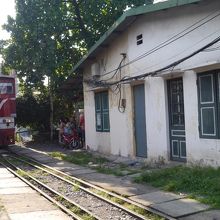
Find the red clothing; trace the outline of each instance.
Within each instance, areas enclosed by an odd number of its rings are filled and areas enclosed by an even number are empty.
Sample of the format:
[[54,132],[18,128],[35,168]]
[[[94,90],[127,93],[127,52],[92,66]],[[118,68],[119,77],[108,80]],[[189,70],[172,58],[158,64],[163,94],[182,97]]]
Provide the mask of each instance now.
[[79,125],[82,130],[85,130],[85,125],[84,114],[81,114],[79,118]]

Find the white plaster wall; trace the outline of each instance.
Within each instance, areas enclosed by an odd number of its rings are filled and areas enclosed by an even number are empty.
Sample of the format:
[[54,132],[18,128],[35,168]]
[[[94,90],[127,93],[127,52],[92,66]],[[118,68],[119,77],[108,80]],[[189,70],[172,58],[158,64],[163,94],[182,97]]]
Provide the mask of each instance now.
[[97,150],[97,142],[96,135],[95,118],[95,109],[94,107],[95,103],[94,99],[94,95],[93,93],[89,91],[89,87],[84,83],[84,104],[85,130],[85,144],[88,149]]
[[197,76],[194,71],[188,71],[184,73],[183,80],[184,87],[185,117],[186,139],[187,154],[187,158],[188,162],[195,163],[199,163],[203,164],[208,165],[220,166],[220,140],[210,139],[204,139],[199,137],[199,132],[198,125],[199,127],[198,104],[197,87],[196,82]]
[[[103,73],[116,69],[122,57],[119,53],[127,53],[126,63],[148,51],[181,31],[195,22],[220,8],[220,2],[217,0],[213,0],[211,5],[209,1],[203,1],[198,5],[194,4],[178,8],[161,11],[151,14],[140,16],[137,19],[124,33],[119,35],[111,44],[108,48],[102,50],[96,58],[97,61],[104,60],[104,67],[102,70]],[[117,108],[118,102],[118,96],[113,91],[109,90],[110,122],[110,132],[102,133],[95,131],[95,118],[94,91],[90,91],[90,89],[86,84],[84,88],[85,103],[86,143],[91,149],[100,151],[105,153],[126,156],[134,156],[135,150],[133,124],[133,110],[132,85],[123,86],[122,98],[126,98],[126,108],[125,113],[119,113]],[[166,80],[162,77],[145,79],[146,116],[148,155],[148,160],[156,160],[160,157],[169,160],[169,136],[167,107]],[[220,16],[212,21],[190,33],[178,40],[138,61],[133,63],[122,69],[122,76],[133,76],[138,75],[159,69],[187,55],[200,48],[218,36],[220,32]],[[203,160],[206,164],[217,164],[220,159],[220,140],[200,139],[198,129],[198,103],[197,96],[196,73],[188,71],[183,74],[185,110],[186,140],[187,154],[187,160],[190,162]],[[220,62],[220,50],[212,52],[203,52],[175,67],[174,72],[177,68],[184,71],[199,65],[215,61]],[[143,33],[143,39],[144,43],[138,46],[136,44],[136,36]],[[90,75],[90,67],[89,64],[85,71],[85,76]]]
[[111,93],[111,98],[110,98],[112,106],[110,113],[111,135],[111,153],[115,155],[119,155],[128,157],[129,156],[133,156],[133,152],[134,148],[133,143],[133,121],[132,110],[131,87],[129,86],[124,86],[122,90],[122,95],[126,100],[126,108],[124,113],[119,112],[118,109],[118,95]]
[[[216,9],[220,9],[220,1],[216,0],[212,0],[210,5],[210,1],[203,1],[198,4],[194,4],[166,10],[139,16],[129,29],[129,37],[128,60],[132,60],[137,57],[149,51],[165,41],[179,33],[196,22],[197,22],[208,15],[217,15]],[[129,65],[131,75],[138,75],[152,71],[154,71],[164,67],[171,63],[188,55],[210,42],[218,36],[220,32],[220,16],[205,24],[185,36],[158,50],[137,61]],[[175,67],[175,69],[189,69],[198,65],[206,63],[215,60],[220,61],[220,54],[219,50],[210,53],[206,52],[201,53]],[[136,46],[136,36],[143,33],[143,44]]]
[[[114,86],[112,89],[108,89],[109,97],[109,110],[110,128],[110,132],[96,132],[95,123],[95,110],[94,93],[102,90],[98,89],[93,89],[85,83],[84,86],[84,98],[85,118],[86,140],[86,145],[88,145],[90,149],[109,154],[125,156],[133,156],[134,147],[133,144],[133,122],[132,109],[131,100],[132,102],[131,93],[131,89],[130,85],[122,86],[122,98],[126,100],[126,108],[124,113],[119,113],[118,108],[119,96],[118,91],[114,91]],[[100,62],[100,60],[103,60],[104,65],[101,69],[101,73],[104,74],[110,70],[117,68],[122,58],[121,53],[127,53],[127,31],[122,35],[120,35],[120,39],[114,40],[108,48],[104,49],[100,53],[96,58],[96,62]],[[91,77],[91,69],[89,64],[84,71],[84,78],[88,78]],[[129,68],[125,68],[121,72],[122,76],[129,74]],[[105,76],[105,80],[106,79],[110,78],[114,73]]]
[[161,159],[167,160],[168,158],[169,147],[168,144],[167,139],[169,132],[167,125],[166,104],[166,96],[165,98],[166,91],[165,82],[163,78],[147,78],[145,83],[146,111],[146,122],[147,138],[148,156],[148,160],[153,161],[151,160],[157,161]]
[[[216,9],[220,9],[220,1],[212,1],[212,5],[209,1],[204,1],[200,6],[192,5],[155,13],[142,16],[135,22],[129,30],[129,40],[128,59],[131,60],[143,54],[181,31],[195,22],[208,15],[215,14]],[[186,56],[197,50],[213,40],[219,35],[220,31],[219,27],[220,17],[218,17],[204,25],[182,38],[134,63],[129,65],[130,71],[130,75],[139,75],[162,68],[173,62]],[[183,76],[184,89],[185,113],[186,135],[187,161],[215,165],[220,165],[220,141],[216,140],[199,138],[198,123],[198,105],[196,79],[196,73],[186,72]],[[148,154],[149,160],[158,158],[158,156],[164,156],[167,160],[169,157],[169,139],[168,120],[166,96],[166,85],[162,83],[163,79],[160,80],[146,79],[146,115]],[[220,62],[220,50],[210,52],[203,52],[198,54],[192,58],[175,67],[171,72],[175,72],[176,68],[184,71],[198,66],[214,62]],[[143,44],[136,46],[136,36],[143,33]]]

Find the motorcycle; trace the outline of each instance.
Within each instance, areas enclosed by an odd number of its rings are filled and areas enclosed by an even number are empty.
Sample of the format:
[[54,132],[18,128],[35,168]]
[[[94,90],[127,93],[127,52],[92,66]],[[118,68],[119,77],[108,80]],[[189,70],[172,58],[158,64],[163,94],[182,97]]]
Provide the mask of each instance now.
[[73,130],[72,134],[68,134],[64,133],[61,135],[61,144],[62,144],[66,147],[70,149],[75,149],[80,147],[80,138],[76,129],[73,129]]

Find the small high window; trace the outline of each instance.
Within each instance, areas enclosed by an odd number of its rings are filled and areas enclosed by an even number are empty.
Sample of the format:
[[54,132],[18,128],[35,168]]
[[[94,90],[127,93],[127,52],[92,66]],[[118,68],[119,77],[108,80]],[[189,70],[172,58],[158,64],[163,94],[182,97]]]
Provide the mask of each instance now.
[[139,45],[143,43],[143,35],[141,34],[136,37],[137,43],[137,45]]

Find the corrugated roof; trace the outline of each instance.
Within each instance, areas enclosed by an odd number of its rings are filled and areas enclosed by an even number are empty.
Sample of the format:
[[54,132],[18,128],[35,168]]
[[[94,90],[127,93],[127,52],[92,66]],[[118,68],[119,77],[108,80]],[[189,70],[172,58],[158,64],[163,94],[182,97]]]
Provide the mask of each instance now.
[[166,9],[177,7],[189,4],[197,3],[203,0],[168,0],[168,1],[156,3],[157,4],[153,4],[137,7],[138,8],[133,8],[125,12],[109,29],[91,48],[87,54],[75,65],[71,72],[74,72],[83,67],[87,59],[92,59],[99,50],[101,48],[106,46],[111,41],[114,36],[123,31],[127,28],[127,26],[133,22],[136,18],[136,16],[143,14],[151,13]]

